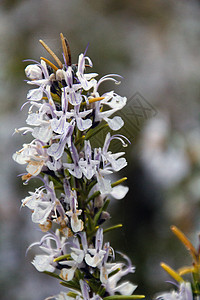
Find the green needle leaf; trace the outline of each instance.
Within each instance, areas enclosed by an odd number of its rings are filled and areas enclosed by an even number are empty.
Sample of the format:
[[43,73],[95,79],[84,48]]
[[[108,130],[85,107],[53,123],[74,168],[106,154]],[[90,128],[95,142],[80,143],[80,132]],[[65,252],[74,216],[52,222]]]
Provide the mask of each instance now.
[[71,289],[72,289],[76,290],[80,292],[80,290],[77,286],[77,285],[71,282],[66,282],[60,281],[60,284]]
[[111,227],[104,229],[103,233],[109,232],[109,231],[123,227],[123,225],[122,224],[119,224],[115,225]]
[[107,208],[109,204],[110,201],[109,198],[99,210],[96,214],[94,218],[94,225],[96,226],[97,223],[100,216],[102,212],[102,211],[106,211]]
[[46,271],[42,272],[50,276],[55,278],[60,279],[59,275],[56,274],[48,271]]
[[127,180],[127,177],[124,177],[119,180],[111,184],[112,187],[114,187],[118,185]]
[[107,125],[109,124],[105,124],[96,130],[90,129],[88,133],[86,135],[85,139],[88,140],[93,136],[100,132],[101,130],[109,126]]
[[69,292],[68,291],[67,296],[74,298],[75,298],[79,295],[73,292]]
[[61,261],[59,260],[67,259],[67,260],[71,258],[71,255],[69,254],[65,254],[67,255],[62,255],[54,259],[54,262]]

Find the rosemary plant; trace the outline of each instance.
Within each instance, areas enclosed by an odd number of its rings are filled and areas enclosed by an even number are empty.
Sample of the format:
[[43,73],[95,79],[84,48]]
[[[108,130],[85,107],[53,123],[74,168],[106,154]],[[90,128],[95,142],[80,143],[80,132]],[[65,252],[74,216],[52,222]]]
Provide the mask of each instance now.
[[[15,130],[19,133],[32,135],[33,139],[29,144],[24,144],[22,148],[12,156],[17,163],[26,165],[26,172],[21,175],[25,185],[34,177],[42,184],[22,200],[22,207],[28,207],[32,212],[32,221],[38,224],[44,234],[40,241],[32,243],[27,250],[36,246],[40,248],[43,254],[36,255],[32,263],[39,272],[43,272],[58,279],[64,290],[58,295],[48,297],[59,300],[68,299],[100,300],[135,299],[143,298],[143,295],[132,295],[137,286],[123,279],[128,273],[133,273],[135,269],[126,255],[118,253],[121,257],[121,261],[117,262],[115,258],[115,250],[111,247],[109,242],[104,242],[104,233],[119,228],[121,224],[107,228],[102,226],[110,216],[108,210],[109,196],[120,199],[126,195],[128,188],[122,184],[127,178],[122,178],[116,182],[112,182],[110,175],[119,171],[128,164],[123,156],[125,152],[112,153],[109,146],[115,139],[125,147],[129,141],[125,136],[113,132],[117,131],[125,124],[120,116],[111,116],[123,108],[127,101],[126,97],[122,97],[112,91],[99,95],[99,86],[106,81],[111,81],[115,84],[119,83],[120,76],[116,74],[110,74],[98,79],[98,73],[84,72],[92,66],[92,62],[85,52],[79,55],[78,63],[72,63],[69,45],[63,34],[60,34],[62,46],[62,60],[40,39],[42,45],[53,58],[53,62],[41,56],[41,62],[33,61],[25,69],[25,73],[28,79],[27,83],[31,88],[27,95],[27,100],[22,108],[29,106],[26,122],[27,125]],[[107,126],[110,130],[105,136],[105,141],[95,149],[90,139],[101,132]]]

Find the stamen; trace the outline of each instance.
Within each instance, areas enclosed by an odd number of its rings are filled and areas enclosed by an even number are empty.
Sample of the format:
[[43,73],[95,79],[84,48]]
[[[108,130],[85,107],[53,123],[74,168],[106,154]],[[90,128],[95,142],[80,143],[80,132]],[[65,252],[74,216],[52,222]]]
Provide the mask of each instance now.
[[63,65],[59,58],[58,58],[52,50],[48,47],[44,41],[40,40],[39,41],[42,45],[47,51],[54,59],[57,63],[60,68],[62,69],[63,67]]
[[96,102],[104,99],[106,97],[95,97],[97,98],[93,98],[88,100],[90,104],[91,103]]
[[176,235],[185,246],[187,250],[189,250],[195,261],[196,263],[197,261],[197,259],[198,255],[196,250],[192,244],[182,232],[175,226],[171,226],[171,228],[172,232]]
[[115,225],[111,227],[104,229],[103,233],[105,233],[115,229],[122,228],[123,226],[123,224],[119,224]]
[[183,267],[179,269],[178,268],[178,273],[180,276],[190,273],[195,273],[196,271],[196,269],[192,266],[190,267]]
[[182,277],[174,270],[166,264],[164,263],[162,263],[160,264],[163,269],[172,277],[178,282],[182,282],[184,281]]
[[68,41],[67,40],[63,35],[61,32],[60,34],[62,45],[63,51],[67,66],[70,66],[71,64],[71,53]]
[[112,187],[114,187],[118,185],[127,180],[127,177],[124,177],[119,180],[111,184]]
[[[92,103],[103,100],[104,99],[106,98],[104,97],[97,97],[95,98],[89,99],[88,102],[91,103]],[[82,102],[82,105],[86,105],[87,103],[86,102]]]
[[69,254],[65,254],[67,255],[62,255],[58,257],[53,260],[55,262],[65,259],[69,260],[71,257],[71,255]]
[[57,71],[58,69],[58,67],[57,67],[47,59],[43,57],[40,57],[40,59],[46,62],[53,70]]

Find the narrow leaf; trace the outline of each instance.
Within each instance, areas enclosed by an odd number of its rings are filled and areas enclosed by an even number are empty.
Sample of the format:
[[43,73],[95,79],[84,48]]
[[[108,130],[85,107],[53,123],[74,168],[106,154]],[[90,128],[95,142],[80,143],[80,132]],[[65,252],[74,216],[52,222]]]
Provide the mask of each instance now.
[[71,289],[72,289],[76,290],[80,292],[80,290],[74,283],[70,282],[66,282],[60,281],[60,284]]
[[104,229],[103,233],[109,232],[109,231],[123,227],[123,225],[121,224],[117,224],[119,225],[115,225],[111,227]]

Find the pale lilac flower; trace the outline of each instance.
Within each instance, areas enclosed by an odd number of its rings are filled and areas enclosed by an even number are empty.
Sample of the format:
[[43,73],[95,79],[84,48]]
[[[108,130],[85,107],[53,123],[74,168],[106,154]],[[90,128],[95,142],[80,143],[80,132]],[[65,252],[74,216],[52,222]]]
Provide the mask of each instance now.
[[111,192],[110,193],[111,196],[118,200],[123,199],[126,195],[128,193],[129,189],[127,186],[119,185],[114,187],[113,187]]
[[112,193],[111,180],[103,177],[106,175],[108,175],[118,171],[125,167],[127,164],[126,160],[127,159],[119,157],[124,154],[124,152],[114,153],[114,154],[110,151],[108,151],[108,150],[110,143],[113,139],[117,139],[121,142],[123,146],[126,146],[124,139],[128,141],[129,142],[124,136],[120,135],[115,135],[111,136],[110,133],[108,133],[105,140],[104,144],[103,149],[99,148],[94,150],[94,159],[98,161],[98,160],[103,162],[103,166],[97,165],[96,170],[96,174],[98,185],[99,191],[100,189],[101,194],[108,194]]
[[[52,121],[52,127],[53,131],[59,133],[53,138],[60,138],[60,141],[57,143],[53,143],[47,150],[47,154],[51,156],[56,160],[60,159],[62,156],[66,145],[67,143],[70,148],[71,144],[71,138],[74,128],[74,124],[73,120],[69,123],[62,119],[61,118],[60,123],[53,123]],[[63,124],[64,121],[64,126]]]
[[[34,246],[39,245],[39,248],[48,254],[44,254],[36,255],[32,263],[39,272],[50,271],[48,272],[53,272],[56,268],[58,263],[53,261],[55,260],[54,259],[64,254],[64,247],[66,243],[66,237],[61,237],[58,229],[55,233],[49,233],[42,237],[42,239],[38,242],[32,243],[27,250],[27,251]],[[51,241],[53,241],[53,247]]]
[[80,232],[79,234],[81,238],[82,247],[83,249],[80,248],[80,244],[78,238],[75,239],[73,243],[73,247],[70,248],[72,252],[71,251],[71,256],[73,260],[79,264],[81,264],[83,261],[88,250],[88,246],[87,241],[86,232]]
[[72,260],[68,260],[70,261],[64,261],[60,262],[60,265],[66,265],[71,268],[65,268],[63,267],[61,271],[60,276],[61,278],[67,281],[71,281],[73,279],[74,275],[75,272],[78,266],[78,263]]
[[41,64],[39,63],[37,63],[37,66],[41,68],[42,72],[43,76],[44,74],[44,79],[39,76],[37,77],[39,78],[31,81],[26,82],[31,85],[35,85],[39,86],[38,88],[29,90],[28,94],[27,95],[27,99],[30,100],[35,101],[39,101],[42,99],[44,91],[45,92],[46,92],[45,88],[46,90],[47,85],[51,85],[51,84],[50,80],[49,75],[46,64],[43,60],[41,60]]
[[76,193],[75,191],[71,191],[70,206],[71,210],[66,212],[67,216],[69,216],[71,220],[71,225],[72,229],[74,232],[78,232],[83,230],[83,222],[80,218],[79,220],[78,217],[80,214],[81,216],[82,210],[77,209],[77,205],[78,205],[76,197]]
[[31,64],[33,65],[28,65],[25,69],[25,73],[27,77],[28,78],[32,80],[38,80],[42,79],[42,69],[36,64]]
[[79,54],[78,65],[78,69],[76,73],[76,75],[78,79],[81,84],[82,88],[87,91],[89,90],[95,85],[96,81],[92,80],[90,80],[98,75],[99,74],[95,73],[84,74],[85,66],[85,64],[86,60],[91,68],[93,66],[92,63],[92,62],[89,57],[86,57],[84,52],[84,54]]
[[47,143],[53,136],[53,132],[51,124],[51,120],[46,114],[51,115],[52,112],[48,104],[46,103],[42,104],[41,103],[39,110],[35,113],[30,113],[26,121],[28,125],[35,126],[37,126],[33,129],[29,129],[32,133],[33,137],[45,143]]
[[105,250],[102,250],[103,240],[103,229],[101,228],[100,227],[97,231],[96,235],[95,244],[95,248],[93,249],[88,249],[89,254],[86,254],[85,259],[85,261],[89,266],[94,267],[98,267],[99,265],[102,261],[106,252]]
[[[90,294],[89,296],[90,288],[87,283],[83,280],[81,280],[79,281],[81,289],[83,300],[102,300],[102,299],[98,294],[97,296],[94,292],[91,297]],[[82,299],[80,296],[78,299],[78,300]]]
[[124,124],[124,122],[121,117],[117,116],[116,116],[111,119],[109,117],[117,111],[119,110],[117,109],[112,109],[105,111],[101,112],[100,109],[98,111],[96,108],[95,113],[95,122],[99,122],[103,120],[107,122],[108,126],[113,130],[116,131],[122,128]]
[[98,188],[102,195],[103,194],[110,194],[112,192],[111,181],[110,179],[104,178],[104,175],[108,175],[113,173],[111,169],[112,168],[108,168],[106,169],[98,169],[96,173],[97,181],[98,185],[97,183]]
[[90,119],[82,119],[84,118],[93,111],[92,110],[92,109],[89,110],[79,111],[80,107],[80,105],[76,105],[75,107],[74,105],[74,109],[75,110],[71,110],[71,112],[73,111],[74,113],[74,117],[76,120],[76,124],[79,130],[81,131],[85,131],[85,130],[90,128],[92,125],[92,120]]
[[48,156],[44,147],[43,149],[43,143],[37,140],[33,140],[30,144],[24,144],[22,149],[13,154],[13,158],[17,163],[22,164],[28,164],[26,168],[27,172],[33,176],[37,176],[41,171],[48,159]]
[[71,146],[70,150],[73,161],[73,163],[63,163],[63,166],[68,170],[71,175],[79,179],[82,177],[82,171],[79,164],[79,157],[78,152],[74,144],[72,143],[71,142]]
[[67,100],[68,101],[73,105],[77,105],[81,103],[82,99],[81,90],[81,84],[79,83],[73,83],[73,71],[71,66],[68,66],[67,71],[65,72],[63,72],[67,86],[63,88],[63,90],[65,93]]
[[[109,92],[102,95],[104,97],[106,97],[100,102],[96,102],[94,105],[94,113],[95,117],[94,120],[95,122],[99,122],[102,120],[106,121],[111,129],[115,131],[120,129],[124,124],[124,122],[121,117],[117,116],[116,116],[112,119],[108,118],[117,111],[121,109],[125,106],[127,100],[124,96],[123,98],[113,92]],[[93,94],[95,97],[99,97],[99,95],[97,91],[99,87],[99,85],[105,81],[106,81],[110,80],[115,82],[115,84],[121,83],[111,76],[118,77],[122,77],[116,74],[110,74],[105,76],[104,76],[98,81],[94,87]],[[101,111],[102,104],[109,106],[112,109],[104,111]]]
[[[58,211],[60,216],[63,220],[67,221],[66,219],[65,212],[59,201],[56,197],[54,186],[53,182],[52,181],[48,183],[44,178],[45,186],[43,187],[39,187],[41,188],[36,189],[35,193],[31,192],[28,193],[31,195],[22,200],[22,206],[26,206],[30,209],[33,210],[32,216],[32,220],[34,223],[45,224],[45,223],[50,215],[51,214],[52,219],[57,219],[57,215],[56,211]],[[46,189],[46,193],[44,192]]]
[[85,144],[84,151],[85,159],[81,158],[78,164],[79,164],[80,168],[81,168],[82,172],[87,179],[89,180],[95,175],[96,171],[96,166],[100,164],[100,161],[98,160],[93,160],[92,157],[92,151],[91,147],[90,142],[88,139],[86,142],[85,140]]
[[104,166],[104,167],[109,164],[111,165],[113,171],[117,172],[119,171],[127,165],[126,159],[125,158],[121,158],[119,157],[125,154],[125,152],[114,153],[114,154],[110,151],[108,151],[109,146],[111,141],[115,139],[117,139],[121,141],[123,146],[126,143],[123,141],[123,137],[125,140],[125,137],[121,135],[115,135],[111,136],[110,133],[108,133],[105,139],[104,145],[102,151],[102,158]]
[[119,95],[115,93],[113,92],[115,91],[110,91],[112,92],[108,92],[102,95],[102,97],[105,97],[103,98],[105,99],[101,100],[101,104],[104,104],[108,106],[113,109],[121,110],[126,104],[127,103],[127,99],[126,97],[122,97]]
[[[104,274],[107,274],[106,279],[107,277],[107,281],[104,281],[105,286],[110,295],[114,295],[116,291],[123,295],[132,295],[132,294],[137,287],[137,286],[129,282],[130,281],[123,282],[119,284],[118,283],[121,279],[123,277],[130,273],[133,273],[135,269],[131,264],[130,260],[126,255],[122,254],[121,255],[127,260],[128,264],[126,267],[124,263],[105,263],[103,267],[107,270],[104,270]],[[118,269],[120,269],[117,273],[110,277],[108,276],[109,274]]]
[[167,292],[159,295],[156,299],[159,300],[193,300],[193,295],[191,287],[191,284],[188,282],[182,282],[179,287],[179,291],[177,291]]
[[64,280],[69,281],[73,279],[74,275],[75,272],[77,268],[81,268],[83,265],[83,261],[88,249],[86,234],[85,232],[82,232],[78,234],[80,235],[83,249],[80,248],[80,246],[79,241],[77,237],[73,239],[72,246],[70,247],[71,251],[70,255],[73,260],[68,261],[68,260],[62,261],[59,263],[63,266],[68,266],[68,268],[63,268],[60,275]]

